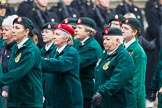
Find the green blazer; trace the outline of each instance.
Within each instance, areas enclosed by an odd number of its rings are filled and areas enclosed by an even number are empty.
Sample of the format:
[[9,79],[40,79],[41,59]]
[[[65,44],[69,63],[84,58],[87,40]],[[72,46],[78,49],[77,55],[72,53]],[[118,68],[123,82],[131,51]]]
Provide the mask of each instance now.
[[[156,66],[155,72],[150,86],[150,90],[156,93],[157,92],[159,91],[162,86],[162,48],[159,53],[158,62]],[[158,93],[158,108],[162,108],[162,94]]]
[[146,94],[145,85],[146,69],[147,61],[147,57],[143,49],[139,43],[137,39],[136,41],[131,44],[127,49],[129,53],[133,59],[135,66],[133,80],[133,84],[135,88],[135,90],[134,88],[137,100],[137,108],[145,108]]
[[[54,56],[54,51],[56,50],[56,46],[54,45],[53,45],[48,49],[50,50],[46,51],[45,46],[41,49],[41,56],[45,58],[50,58]],[[50,80],[47,80],[49,79],[47,78],[51,76],[51,74],[45,73],[43,71],[42,78],[42,82],[44,94],[45,97],[45,93],[46,87],[45,87],[47,84],[46,85],[47,81],[49,81],[50,84]]]
[[113,54],[109,55],[107,53],[107,57],[104,52],[104,54],[101,59],[100,59],[96,68],[95,91],[98,92],[103,95],[103,99],[101,103],[98,107],[94,107],[97,108],[136,108],[136,99],[134,91],[134,87],[132,83],[133,73],[134,68],[134,64],[132,59],[129,54],[123,46],[124,45],[120,45]]
[[94,38],[95,37],[90,37],[88,40],[87,39],[83,45],[81,45],[79,40],[75,40],[74,45],[74,47],[78,50],[80,57],[80,76],[82,87],[83,95],[84,99],[91,99],[94,93],[94,81],[95,75],[94,77],[95,71],[95,67],[97,62],[99,58],[102,54],[102,50],[99,44]]
[[52,103],[52,108],[83,108],[83,97],[82,93],[80,80],[79,75],[79,66],[80,60],[79,55],[76,49],[71,46],[67,45],[61,53],[57,53],[55,50],[54,57],[54,58],[45,59],[43,58],[41,59],[42,63],[42,71],[52,75],[49,78],[48,76],[48,80],[51,80],[47,83],[46,90],[47,94],[46,96],[50,101],[51,105]]
[[40,52],[37,46],[33,43],[32,39],[29,38],[19,50],[16,44],[15,44],[12,51],[9,62],[8,63],[8,68],[9,72],[5,73],[0,79],[0,86],[9,85],[9,91],[8,102],[8,107],[42,107],[42,99],[43,95],[42,86],[42,80],[41,65],[41,61],[40,63],[41,57]]

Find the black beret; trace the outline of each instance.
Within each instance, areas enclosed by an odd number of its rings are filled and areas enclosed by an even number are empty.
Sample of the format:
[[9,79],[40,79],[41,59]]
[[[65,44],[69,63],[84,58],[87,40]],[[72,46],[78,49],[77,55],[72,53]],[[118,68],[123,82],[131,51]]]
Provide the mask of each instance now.
[[119,14],[120,15],[117,14],[112,16],[111,15],[109,22],[110,24],[112,20],[113,21],[117,21],[122,22],[125,18],[123,15]]
[[76,21],[77,25],[84,25],[94,29],[96,29],[96,24],[94,20],[90,18],[86,17],[82,17],[78,19],[77,18],[77,23]]
[[46,23],[42,26],[41,30],[46,29],[51,29],[52,30],[53,29],[54,30],[55,25],[59,23],[56,22],[50,22]]
[[103,35],[110,36],[122,36],[122,32],[121,29],[114,27],[110,27],[112,28],[105,28],[103,32]]
[[66,18],[62,21],[60,22],[63,24],[67,24],[76,25],[76,23],[77,19],[75,18]]
[[30,29],[31,31],[34,27],[33,23],[29,18],[25,17],[20,17],[16,18],[13,22],[13,24],[16,23],[23,25],[24,27]]
[[121,23],[129,25],[134,28],[138,30],[141,30],[141,24],[139,20],[135,18],[125,18],[125,20]]

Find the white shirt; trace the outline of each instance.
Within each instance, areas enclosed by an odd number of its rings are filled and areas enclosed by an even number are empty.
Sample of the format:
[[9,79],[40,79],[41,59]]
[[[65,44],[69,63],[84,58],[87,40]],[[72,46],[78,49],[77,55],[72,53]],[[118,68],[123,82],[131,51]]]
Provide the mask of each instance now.
[[83,46],[84,44],[84,42],[90,37],[88,37],[86,38],[81,41],[80,41]]
[[136,41],[136,38],[133,38],[133,39],[126,43],[124,41],[125,48],[128,48],[132,43]]
[[57,50],[60,54],[67,45],[66,43],[65,45],[58,49],[57,47],[56,52]]
[[27,38],[25,39],[18,44],[17,45],[18,49],[19,49],[24,46],[22,45],[30,38]]
[[48,51],[53,44],[54,43],[50,43],[47,47],[47,43],[45,46],[45,50]]

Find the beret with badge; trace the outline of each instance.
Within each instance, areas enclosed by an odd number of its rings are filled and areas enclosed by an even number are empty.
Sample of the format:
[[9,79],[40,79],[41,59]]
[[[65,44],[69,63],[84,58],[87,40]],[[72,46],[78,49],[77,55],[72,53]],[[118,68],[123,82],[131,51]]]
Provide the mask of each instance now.
[[68,33],[72,36],[74,36],[75,31],[74,30],[74,29],[66,24],[57,24],[57,26],[56,24],[54,28],[55,30],[58,29],[62,30]]
[[62,21],[60,22],[63,24],[67,24],[76,25],[76,23],[77,19],[75,18],[66,18]]
[[116,15],[112,15],[110,18],[109,23],[111,23],[111,21],[117,21],[121,22],[126,18],[122,15],[120,14],[118,15],[117,13]]
[[86,17],[82,17],[78,19],[77,20],[76,24],[79,25],[83,25],[91,28],[95,30],[96,28],[96,24],[94,20],[90,18]]
[[121,29],[114,27],[110,27],[112,28],[105,28],[103,32],[103,35],[110,36],[122,36],[122,32]]
[[141,30],[141,24],[139,20],[135,18],[125,18],[125,20],[121,23],[129,25],[134,28],[138,30]]
[[59,23],[55,22],[47,22],[49,23],[45,23],[42,27],[41,30],[45,29],[54,30],[55,25]]
[[25,17],[20,17],[20,16],[14,20],[13,23],[14,24],[15,23],[23,25],[24,27],[30,29],[31,31],[34,27],[33,23],[29,18]]

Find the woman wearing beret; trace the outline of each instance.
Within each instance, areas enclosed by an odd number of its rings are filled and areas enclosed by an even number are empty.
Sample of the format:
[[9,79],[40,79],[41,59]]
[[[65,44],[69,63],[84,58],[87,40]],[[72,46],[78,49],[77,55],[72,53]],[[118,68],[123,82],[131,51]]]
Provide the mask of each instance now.
[[46,97],[48,100],[46,106],[46,108],[83,108],[83,97],[82,93],[81,84],[79,76],[79,66],[80,60],[79,55],[77,50],[71,46],[71,44],[73,40],[72,36],[74,35],[74,29],[73,29],[69,26],[65,24],[57,24],[54,29],[55,29],[54,34],[54,43],[56,47],[53,58],[42,58],[41,62],[42,64],[42,72],[49,74],[51,74],[47,81],[49,80],[51,82],[46,84],[49,84],[47,85],[45,90],[46,92]]
[[[41,50],[41,56],[48,59],[49,58],[53,57],[54,53],[53,53],[56,49],[55,45],[54,44],[54,26],[58,23],[54,22],[47,22],[49,23],[45,23],[42,27],[41,32],[43,40],[43,41],[45,44]],[[45,104],[48,103],[48,98],[46,98],[46,92],[45,94],[46,88],[50,88],[52,84],[51,83],[50,77],[52,77],[52,75],[47,73],[43,73],[42,80],[43,85],[44,97],[45,101],[44,99],[44,106],[45,108]]]
[[105,53],[99,60],[97,64],[96,70],[95,83],[95,92],[97,92],[93,95],[92,102],[94,107],[97,108],[137,108],[136,105],[136,100],[133,85],[131,81],[133,77],[134,71],[133,73],[134,68],[134,64],[132,59],[127,51],[124,47],[122,43],[123,43],[122,31],[120,29],[116,28],[105,28],[103,38],[103,43],[106,53],[107,51],[107,56]]
[[137,36],[141,36],[139,35],[141,28],[141,24],[139,20],[135,18],[126,18],[123,22],[122,26],[122,30],[124,39],[124,43],[125,47],[128,51],[131,57],[133,58],[135,66],[133,79],[132,80],[133,84],[135,88],[135,92],[137,101],[137,108],[145,108],[145,104],[146,92],[145,85],[146,69],[147,58],[146,55],[137,38]]
[[40,52],[38,48],[34,43],[30,37],[29,34],[30,32],[33,28],[33,24],[31,20],[25,17],[19,17],[14,20],[13,25],[13,30],[12,30],[16,44],[13,47],[13,49],[11,53],[10,59],[8,63],[8,72],[3,75],[0,79],[0,86],[9,85],[10,89],[9,88],[8,101],[8,108],[42,108],[43,95],[42,86],[41,64],[41,61],[40,63],[41,57]]

